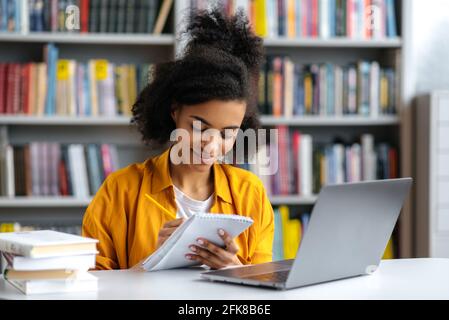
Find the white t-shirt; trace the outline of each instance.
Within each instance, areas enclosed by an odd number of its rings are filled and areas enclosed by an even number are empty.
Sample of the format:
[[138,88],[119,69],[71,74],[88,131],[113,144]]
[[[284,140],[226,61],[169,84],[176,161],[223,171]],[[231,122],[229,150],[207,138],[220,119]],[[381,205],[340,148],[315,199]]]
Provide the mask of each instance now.
[[205,213],[209,212],[213,202],[214,197],[213,193],[207,200],[201,201],[193,199],[188,196],[175,186],[173,184],[175,195],[175,199],[177,207],[177,218],[182,218],[180,217],[188,218],[193,215],[197,213]]

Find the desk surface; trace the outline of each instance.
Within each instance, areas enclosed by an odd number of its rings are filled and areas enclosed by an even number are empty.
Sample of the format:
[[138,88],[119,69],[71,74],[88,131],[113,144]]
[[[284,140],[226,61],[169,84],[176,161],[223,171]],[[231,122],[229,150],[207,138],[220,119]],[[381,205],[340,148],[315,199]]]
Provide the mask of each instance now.
[[209,300],[214,299],[234,300],[243,299],[253,300],[262,299],[272,300],[279,299],[449,299],[449,259],[406,259],[402,260],[388,260],[382,261],[378,270],[372,275],[358,277],[284,291],[230,284],[216,283],[201,279],[199,275],[204,269],[183,269],[152,272],[140,272],[127,270],[107,271],[97,271],[91,272],[99,278],[99,292],[52,294],[26,296],[22,294],[8,283],[0,278],[0,299],[176,299],[184,299],[188,300],[197,299]]

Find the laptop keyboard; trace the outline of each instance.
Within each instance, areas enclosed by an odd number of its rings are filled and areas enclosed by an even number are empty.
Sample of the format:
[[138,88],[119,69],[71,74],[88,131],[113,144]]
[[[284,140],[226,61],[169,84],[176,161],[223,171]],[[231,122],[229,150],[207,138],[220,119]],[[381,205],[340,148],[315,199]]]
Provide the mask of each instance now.
[[284,270],[286,271],[280,271],[262,274],[247,276],[246,279],[250,279],[255,280],[266,282],[277,282],[275,283],[282,282],[286,282],[287,278],[289,274],[289,270]]

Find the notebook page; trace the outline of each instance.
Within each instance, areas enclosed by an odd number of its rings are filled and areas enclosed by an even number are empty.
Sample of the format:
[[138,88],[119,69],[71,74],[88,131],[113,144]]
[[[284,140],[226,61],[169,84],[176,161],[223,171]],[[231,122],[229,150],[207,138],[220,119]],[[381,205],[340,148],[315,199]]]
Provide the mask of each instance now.
[[218,234],[218,229],[223,229],[229,233],[233,239],[254,223],[252,219],[243,216],[224,214],[209,214],[197,214],[188,219],[191,221],[175,241],[171,243],[163,257],[157,263],[151,263],[150,259],[143,266],[145,270],[149,271],[185,267],[198,264],[198,262],[187,260],[184,255],[190,252],[189,245],[196,244],[197,237],[202,237],[220,246],[224,246],[223,241]]
[[181,224],[161,246],[152,254],[144,260],[142,264],[147,267],[151,267],[158,263],[171,249],[176,243],[184,231],[193,221],[192,217],[191,217],[185,221]]

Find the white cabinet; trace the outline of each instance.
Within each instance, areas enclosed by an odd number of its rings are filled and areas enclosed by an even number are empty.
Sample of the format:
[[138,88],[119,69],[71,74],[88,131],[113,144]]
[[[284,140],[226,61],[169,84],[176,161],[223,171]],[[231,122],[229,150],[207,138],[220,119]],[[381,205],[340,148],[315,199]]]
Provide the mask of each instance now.
[[439,154],[438,159],[438,170],[440,177],[445,178],[449,180],[449,153],[445,154]]
[[418,257],[442,257],[449,258],[449,91],[438,91],[418,98],[416,108],[416,139],[417,143],[416,150],[416,191],[415,195],[416,207],[416,245]]
[[437,133],[438,135],[438,151],[443,152],[449,152],[449,124],[444,125],[440,122],[436,124],[438,127]]
[[441,122],[445,122],[449,123],[449,98],[445,97],[443,97],[440,99],[439,108],[439,121]]

